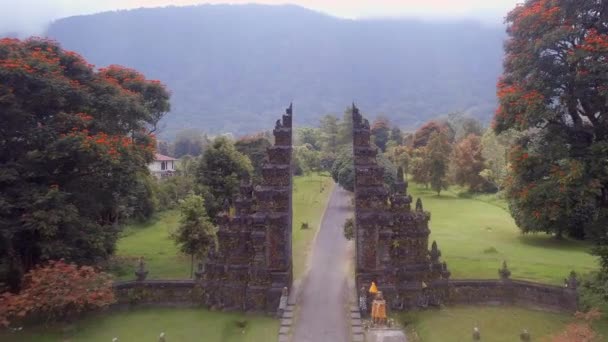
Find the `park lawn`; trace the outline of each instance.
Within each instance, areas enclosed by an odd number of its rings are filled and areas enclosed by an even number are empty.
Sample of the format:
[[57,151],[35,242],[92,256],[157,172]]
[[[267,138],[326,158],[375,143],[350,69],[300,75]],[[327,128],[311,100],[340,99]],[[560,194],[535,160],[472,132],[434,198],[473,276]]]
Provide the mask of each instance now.
[[178,248],[170,236],[171,232],[179,225],[180,214],[178,210],[171,210],[158,213],[150,222],[127,225],[122,235],[117,244],[117,249],[116,254],[119,259],[128,259],[133,265],[131,272],[121,274],[117,274],[118,280],[127,280],[134,279],[134,272],[137,258],[144,257],[149,272],[148,279],[181,279],[190,277],[190,257],[184,255],[180,253]]
[[[276,340],[277,333],[279,328],[279,321],[271,317],[255,316],[232,313],[211,312],[201,309],[175,309],[163,308],[161,309],[140,309],[140,310],[97,315],[78,321],[66,336],[59,328],[37,329],[30,331],[27,327],[22,333],[0,333],[0,342],[108,342],[117,336],[120,341],[132,342],[157,341],[160,333],[165,332],[166,340],[172,342],[198,342],[203,341],[212,342],[248,341],[252,342]],[[238,326],[237,322],[248,322],[244,329]]]
[[[180,214],[178,210],[170,210],[157,214],[150,222],[127,225],[117,245],[116,257],[120,260],[132,264],[132,267],[123,268],[118,272],[114,272],[118,280],[129,280],[134,279],[134,272],[138,257],[143,256],[149,271],[148,279],[181,279],[190,277],[190,257],[181,254],[170,236],[171,232],[179,225]],[[292,254],[294,278],[296,279],[303,275],[306,267],[307,255],[310,249],[314,237],[319,228],[320,222],[334,185],[332,178],[327,174],[312,173],[304,176],[294,176],[293,181],[293,239]],[[310,228],[305,230],[301,229],[302,222],[308,222]]]
[[[456,306],[444,308],[437,310],[430,310],[406,313],[396,315],[396,322],[405,326],[405,330],[411,342],[433,342],[438,341],[461,342],[468,342],[472,340],[472,331],[475,326],[479,327],[482,341],[503,342],[519,341],[519,335],[523,329],[527,329],[531,335],[533,341],[541,341],[547,337],[563,330],[566,324],[573,320],[573,316],[561,313],[554,313],[511,307]],[[596,329],[603,335],[606,326]]]
[[516,226],[510,214],[505,208],[504,201],[460,197],[449,191],[442,192],[441,197],[419,185],[415,184],[408,189],[414,198],[422,198],[424,209],[431,212],[430,228],[432,233],[429,241],[436,240],[441,251],[443,260],[447,262],[453,278],[479,278],[494,279],[498,277],[497,271],[503,260],[507,261],[513,278],[544,282],[561,285],[572,269],[581,275],[597,269],[597,259],[589,254],[590,245],[583,242],[566,239],[559,241],[547,234],[535,234],[523,235]]
[[[293,210],[292,257],[294,279],[298,279],[304,275],[309,254],[315,236],[318,231],[324,213],[335,183],[329,174],[325,173],[310,173],[312,174],[301,176],[297,176],[293,178],[293,196],[292,200]],[[303,222],[308,222],[309,229],[300,229]]]

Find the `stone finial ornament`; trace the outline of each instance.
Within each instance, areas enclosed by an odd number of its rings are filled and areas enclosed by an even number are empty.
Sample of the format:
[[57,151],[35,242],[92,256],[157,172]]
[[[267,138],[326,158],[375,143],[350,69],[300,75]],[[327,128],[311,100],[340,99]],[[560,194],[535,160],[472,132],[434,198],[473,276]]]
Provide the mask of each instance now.
[[138,281],[144,281],[146,278],[149,272],[146,268],[145,262],[143,257],[140,257],[137,269],[135,272],[137,282]]
[[197,269],[195,272],[195,278],[198,282],[199,281],[203,279],[204,271],[204,264],[203,262],[199,262],[197,265]]
[[416,206],[415,207],[416,211],[421,212],[423,211],[423,206],[422,201],[419,197],[416,202]]
[[282,293],[279,301],[279,305],[277,313],[279,317],[281,317],[287,308],[288,301],[289,291],[287,287],[285,287],[282,289]]
[[291,102],[289,107],[286,110],[286,114],[288,115],[292,115],[293,113],[293,102]]
[[478,327],[474,327],[472,337],[474,341],[479,341],[481,340],[481,336],[480,331]]
[[572,290],[576,290],[578,286],[578,281],[576,273],[573,271],[572,270],[568,278],[566,279],[565,280],[565,287]]
[[431,260],[434,263],[438,262],[440,257],[441,257],[441,253],[435,240],[432,243],[431,249],[429,253]]
[[499,275],[501,280],[507,280],[509,279],[511,275],[511,271],[508,268],[506,261],[503,261],[502,267],[498,270]]
[[447,262],[444,261],[442,264],[442,270],[441,274],[442,278],[446,280],[450,278],[451,274],[451,273],[448,269]]

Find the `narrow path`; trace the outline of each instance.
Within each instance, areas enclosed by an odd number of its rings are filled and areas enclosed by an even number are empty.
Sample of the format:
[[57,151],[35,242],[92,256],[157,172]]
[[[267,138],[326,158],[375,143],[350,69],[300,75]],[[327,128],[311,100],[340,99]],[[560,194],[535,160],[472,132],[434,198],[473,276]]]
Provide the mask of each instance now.
[[350,322],[350,317],[346,318],[347,310],[347,283],[349,259],[348,243],[343,234],[343,223],[351,214],[349,193],[336,185],[331,195],[312,253],[311,268],[302,285],[301,295],[296,303],[299,309],[293,336],[293,342],[350,342],[348,322]]

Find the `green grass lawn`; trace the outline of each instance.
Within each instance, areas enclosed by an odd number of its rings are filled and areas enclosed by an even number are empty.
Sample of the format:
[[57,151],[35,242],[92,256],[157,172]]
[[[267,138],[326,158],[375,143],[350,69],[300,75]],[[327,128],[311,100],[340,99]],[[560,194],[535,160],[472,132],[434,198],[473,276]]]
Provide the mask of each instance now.
[[126,226],[121,238],[118,240],[116,255],[120,258],[129,260],[134,266],[127,272],[121,272],[121,274],[117,274],[119,280],[127,280],[134,279],[135,264],[137,263],[137,258],[143,256],[146,262],[149,272],[148,279],[177,279],[190,278],[190,257],[181,254],[170,236],[171,231],[178,226],[180,214],[178,210],[172,210],[159,213],[154,219],[149,222],[141,224],[134,224]]
[[442,258],[447,262],[453,278],[487,278],[494,279],[498,277],[497,271],[503,260],[507,260],[513,278],[561,284],[571,270],[581,273],[586,273],[597,268],[596,258],[588,253],[590,246],[586,243],[567,239],[560,241],[545,234],[523,235],[516,226],[510,214],[505,208],[505,202],[490,197],[470,198],[462,198],[451,192],[445,191],[439,196],[421,186],[415,184],[408,188],[414,199],[421,196],[425,210],[431,211],[431,241],[436,240],[442,253]]
[[[122,267],[119,272],[115,272],[119,280],[127,280],[134,279],[134,272],[138,257],[144,256],[149,272],[148,279],[177,279],[190,277],[190,258],[181,254],[170,236],[171,231],[178,226],[180,215],[178,209],[159,213],[151,222],[127,225],[121,237],[118,242],[116,256],[131,267]],[[334,185],[332,178],[326,174],[312,173],[308,175],[294,177],[293,182],[293,270],[295,279],[301,276],[305,270],[308,251],[320,224],[323,213]],[[310,228],[305,230],[301,229],[302,222],[307,222]]]
[[[148,342],[157,341],[160,333],[165,332],[167,341],[174,342],[198,342],[202,341],[211,342],[247,341],[254,342],[276,340],[277,333],[279,326],[279,321],[273,318],[230,313],[212,312],[201,309],[144,309],[130,312],[119,312],[90,317],[80,321],[66,333],[62,333],[60,328],[46,329],[41,329],[30,331],[26,328],[22,333],[0,333],[0,342],[108,342],[117,336],[121,342]],[[244,329],[236,324],[240,321],[248,321]]]
[[472,331],[475,326],[479,327],[481,333],[482,341],[503,342],[519,341],[519,335],[524,328],[530,332],[533,341],[541,341],[543,337],[546,337],[562,330],[572,319],[571,315],[530,310],[513,307],[481,307],[460,306],[444,308],[439,310],[432,310],[402,314],[397,315],[396,321],[400,324],[404,324],[408,336],[412,342],[437,342],[441,341],[458,342],[472,342]]
[[[305,272],[308,253],[311,249],[312,243],[315,235],[319,228],[324,211],[334,186],[333,179],[327,174],[320,174],[312,173],[309,175],[294,177],[293,182],[294,191],[292,200],[293,202],[293,218],[292,255],[294,279],[300,278]],[[309,225],[309,229],[301,229],[301,224],[306,221]]]

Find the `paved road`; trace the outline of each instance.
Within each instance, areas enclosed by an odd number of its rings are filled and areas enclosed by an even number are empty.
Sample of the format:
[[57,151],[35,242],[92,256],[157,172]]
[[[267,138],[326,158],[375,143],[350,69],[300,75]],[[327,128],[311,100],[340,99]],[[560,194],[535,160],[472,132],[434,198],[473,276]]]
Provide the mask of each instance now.
[[330,198],[312,253],[311,267],[309,272],[302,284],[302,290],[297,302],[298,311],[293,338],[293,342],[349,342],[350,337],[347,316],[347,281],[349,262],[348,242],[343,235],[343,222],[352,215],[349,207],[350,199],[348,192],[336,186]]

